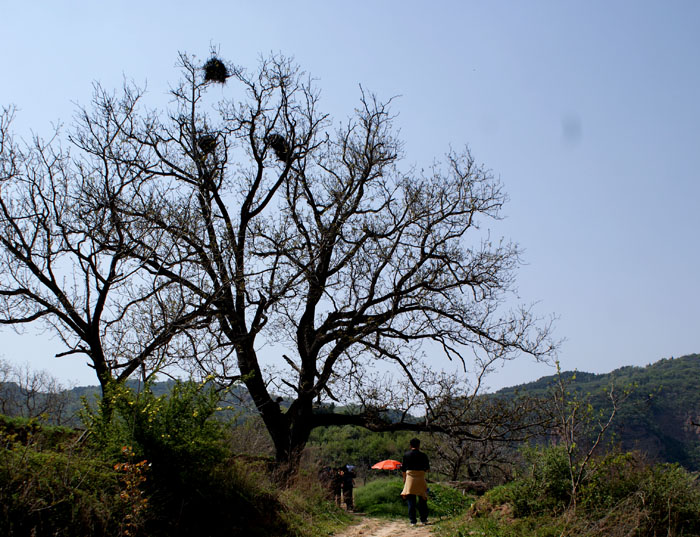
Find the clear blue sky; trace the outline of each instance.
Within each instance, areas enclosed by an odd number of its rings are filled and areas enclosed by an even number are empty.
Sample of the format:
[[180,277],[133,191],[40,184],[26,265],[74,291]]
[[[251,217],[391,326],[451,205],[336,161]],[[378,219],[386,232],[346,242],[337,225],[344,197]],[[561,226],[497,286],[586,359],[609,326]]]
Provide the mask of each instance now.
[[[211,44],[219,47],[222,57],[254,68],[259,55],[274,51],[293,56],[318,81],[325,110],[343,120],[358,102],[359,84],[385,98],[400,95],[395,105],[409,163],[426,165],[451,147],[469,145],[475,157],[501,179],[511,199],[504,213],[508,219],[492,226],[492,233],[515,240],[524,248],[526,265],[519,271],[518,286],[523,303],[537,301],[541,314],[558,314],[557,337],[566,338],[559,355],[564,368],[603,373],[624,365],[645,365],[664,357],[700,352],[700,1],[510,1],[468,1],[242,2],[120,1],[4,2],[0,9],[0,105],[16,104],[20,110],[15,127],[22,133],[48,133],[53,122],[69,123],[76,103],[88,104],[94,80],[117,90],[124,76],[147,85],[153,102],[166,102],[168,85],[177,79],[176,57],[179,50],[206,58]],[[62,380],[93,385],[95,377],[79,357],[52,359],[60,344],[38,333],[20,338],[3,329],[1,356],[48,370]],[[494,388],[532,380],[552,370],[524,360],[496,371],[488,383]]]

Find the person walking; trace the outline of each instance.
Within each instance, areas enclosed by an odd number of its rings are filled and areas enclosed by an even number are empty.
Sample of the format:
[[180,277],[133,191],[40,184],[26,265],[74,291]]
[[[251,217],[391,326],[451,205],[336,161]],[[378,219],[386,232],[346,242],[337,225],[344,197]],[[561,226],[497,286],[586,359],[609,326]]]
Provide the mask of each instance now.
[[353,470],[355,469],[349,465],[344,466],[343,483],[342,485],[345,504],[348,511],[354,511],[354,506],[353,496],[354,478],[357,476]]
[[429,460],[426,454],[420,451],[420,441],[417,437],[410,440],[410,450],[405,453],[403,458],[402,469],[404,485],[401,495],[408,503],[408,513],[410,522],[413,526],[417,523],[416,510],[417,509],[422,524],[428,524],[427,488],[426,473],[429,470]]
[[334,470],[330,485],[332,494],[333,500],[338,507],[341,507],[342,491],[343,484],[344,478],[344,469],[341,467],[339,467]]

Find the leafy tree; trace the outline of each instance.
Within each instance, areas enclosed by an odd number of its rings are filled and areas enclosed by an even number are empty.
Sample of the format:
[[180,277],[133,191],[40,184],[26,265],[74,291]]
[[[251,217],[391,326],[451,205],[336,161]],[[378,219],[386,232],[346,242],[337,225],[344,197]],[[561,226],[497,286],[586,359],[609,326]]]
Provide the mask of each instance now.
[[[202,374],[216,374],[221,382],[243,382],[273,440],[278,461],[294,463],[314,427],[355,424],[374,430],[445,430],[453,415],[442,402],[476,395],[483,375],[498,361],[511,359],[523,353],[545,360],[551,352],[550,325],[535,318],[528,307],[506,312],[502,307],[511,289],[520,254],[517,246],[479,231],[485,220],[498,219],[506,197],[498,181],[474,160],[469,151],[449,152],[444,163],[435,163],[427,170],[401,169],[402,144],[393,125],[392,105],[363,90],[354,116],[336,125],[319,108],[319,91],[291,60],[275,55],[264,59],[253,73],[217,58],[215,77],[193,57],[179,55],[183,78],[172,90],[172,105],[165,112],[144,108],[139,88],[127,87],[119,97],[97,90],[92,110],[83,110],[72,141],[94,163],[103,163],[104,170],[96,168],[98,188],[85,188],[80,202],[96,211],[108,209],[103,225],[119,222],[118,232],[98,233],[96,252],[136,269],[115,270],[110,288],[119,287],[128,273],[145,277],[165,318],[151,317],[169,338],[177,332],[188,345],[189,364]],[[465,372],[475,365],[476,381],[468,393],[464,375],[440,373],[438,354],[460,364]],[[265,364],[262,345],[271,343],[281,359],[274,367]],[[329,402],[355,404],[351,413],[329,410]],[[423,420],[410,419],[414,412],[426,413]],[[179,322],[196,316],[199,324]],[[391,373],[377,374],[382,363]],[[92,174],[82,175],[90,187]],[[281,395],[290,405],[280,407]]]

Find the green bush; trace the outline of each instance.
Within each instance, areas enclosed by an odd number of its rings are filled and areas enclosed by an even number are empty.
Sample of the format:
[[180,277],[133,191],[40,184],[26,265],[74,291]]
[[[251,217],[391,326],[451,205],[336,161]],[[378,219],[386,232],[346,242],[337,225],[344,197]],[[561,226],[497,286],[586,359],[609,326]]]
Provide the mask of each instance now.
[[23,444],[31,443],[34,447],[41,448],[45,446],[55,447],[68,444],[76,439],[78,435],[75,430],[67,427],[51,425],[45,423],[36,418],[9,417],[4,415],[0,415],[0,440],[4,441],[17,442]]
[[697,476],[692,475],[677,464],[658,464],[648,469],[641,484],[640,489],[635,496],[639,503],[639,509],[645,513],[646,524],[650,533],[661,535],[668,531],[676,535],[700,535],[700,484]]
[[70,453],[62,453],[37,451],[35,446],[5,442],[5,446],[0,451],[0,535],[66,535],[106,535],[112,529],[119,529],[129,513],[128,506],[120,500],[118,475],[111,466],[101,461]]
[[120,389],[110,394],[109,404],[85,410],[91,432],[88,443],[75,446],[80,432],[46,427],[32,422],[0,419],[0,535],[66,536],[83,535],[112,537],[219,536],[243,535],[265,537],[297,536],[316,537],[327,535],[348,523],[350,517],[327,501],[314,472],[302,471],[296,483],[281,491],[267,459],[233,456],[222,440],[222,425],[213,419],[217,397],[198,384],[183,383],[168,397],[156,397],[149,393],[138,394]]
[[[392,478],[388,479],[378,479],[358,488],[355,495],[355,508],[372,516],[389,517],[405,517],[407,513],[407,503],[401,498],[400,494],[403,488],[403,481],[399,478]],[[469,496],[463,496],[460,492],[449,487],[434,483],[429,483],[428,504],[430,518],[438,518],[452,516],[465,511],[472,504],[473,498]]]
[[360,511],[372,516],[391,517],[405,516],[407,511],[406,504],[401,498],[400,494],[403,489],[403,481],[399,478],[390,478],[386,479],[379,479],[368,483],[367,485],[357,488],[355,494],[355,508]]
[[[439,530],[441,535],[487,535],[509,537],[531,536],[576,535],[583,537],[609,537],[666,535],[670,537],[700,535],[700,483],[697,476],[674,464],[649,465],[637,453],[611,454],[591,465],[592,471],[583,488],[576,511],[563,508],[566,498],[556,480],[561,474],[556,450],[545,450],[537,462],[530,457],[530,470],[519,479],[489,491],[480,499],[467,517],[457,519]],[[547,478],[555,481],[547,483]]]
[[95,410],[86,404],[82,416],[85,425],[93,432],[92,440],[102,453],[113,459],[119,459],[124,446],[130,446],[136,458],[145,458],[155,464],[189,469],[191,464],[205,466],[221,458],[223,446],[223,430],[220,422],[213,419],[223,394],[209,385],[187,381],[177,381],[169,393],[155,397],[148,383],[141,392],[135,392],[123,384],[111,385]]
[[429,484],[429,497],[428,504],[431,516],[438,518],[455,516],[463,512],[470,507],[474,500],[474,497],[464,495],[459,491],[449,487],[437,484]]
[[597,511],[601,512],[609,510],[638,490],[646,471],[647,466],[639,454],[631,453],[614,453],[608,455],[596,463],[593,471],[581,490],[579,506],[591,513]]
[[[145,533],[150,536],[167,535],[231,535],[238,531],[253,535],[275,535],[287,531],[284,522],[280,517],[281,505],[273,491],[243,477],[247,473],[225,448],[223,424],[214,418],[222,395],[209,384],[177,381],[168,395],[155,396],[147,384],[143,392],[137,393],[123,385],[110,386],[98,408],[85,407],[84,418],[93,433],[93,446],[118,466],[133,471],[122,480],[125,487],[135,480],[139,481],[136,487],[146,497],[148,508],[138,510]],[[137,470],[144,475],[132,475]]]
[[544,449],[526,449],[524,454],[527,461],[531,466],[531,482],[533,486],[532,492],[542,501],[542,507],[533,511],[545,511],[549,509],[553,511],[562,511],[568,506],[571,500],[571,478],[568,457],[564,446],[554,446]]
[[485,494],[485,501],[495,505],[510,504],[514,516],[519,517],[542,514],[554,514],[563,512],[568,506],[571,499],[570,476],[566,452],[562,447],[556,446],[545,448],[526,448],[522,451],[527,464],[520,478],[508,484],[496,487]]
[[664,534],[669,532],[680,535],[700,533],[700,485],[694,476],[678,465],[674,464],[665,464],[649,465],[636,453],[611,454],[600,462],[583,491],[581,505],[588,517],[605,517],[619,526],[624,524],[649,534]]

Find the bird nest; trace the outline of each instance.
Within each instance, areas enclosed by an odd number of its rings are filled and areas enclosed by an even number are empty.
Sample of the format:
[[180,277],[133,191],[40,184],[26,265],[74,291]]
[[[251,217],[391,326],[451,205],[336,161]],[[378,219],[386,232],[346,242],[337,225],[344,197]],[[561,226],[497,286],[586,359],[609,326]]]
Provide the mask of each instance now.
[[214,152],[216,148],[217,144],[217,140],[215,135],[211,134],[205,134],[198,137],[197,141],[197,145],[202,152],[206,154]]
[[205,81],[210,82],[225,83],[229,75],[228,70],[223,62],[219,59],[215,57],[211,57],[203,66],[204,72],[204,77]]
[[289,146],[286,140],[281,134],[274,133],[267,136],[266,141],[268,145],[272,148],[276,156],[279,160],[283,162],[287,162],[291,157],[290,150]]

